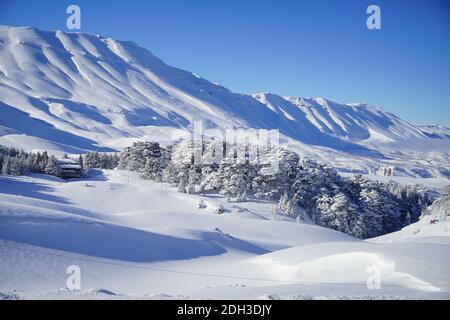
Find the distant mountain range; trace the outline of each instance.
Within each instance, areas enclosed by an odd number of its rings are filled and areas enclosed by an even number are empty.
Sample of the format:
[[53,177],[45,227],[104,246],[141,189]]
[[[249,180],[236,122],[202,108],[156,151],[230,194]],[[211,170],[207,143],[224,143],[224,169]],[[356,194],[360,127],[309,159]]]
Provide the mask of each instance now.
[[254,128],[279,129],[284,142],[306,148],[313,153],[325,151],[331,154],[339,153],[347,157],[388,158],[385,149],[396,150],[401,147],[420,152],[423,148],[446,152],[450,149],[450,129],[437,126],[415,126],[382,109],[364,104],[342,104],[321,98],[283,97],[275,94],[263,93],[251,95],[235,93],[225,87],[208,81],[192,73],[169,66],[147,50],[130,41],[119,41],[95,35],[54,31],[44,31],[29,27],[0,27],[0,144],[28,149],[45,149],[59,152],[78,153],[90,150],[110,151],[119,149],[138,139],[169,141],[171,132],[192,131],[194,121],[202,120],[205,128]]

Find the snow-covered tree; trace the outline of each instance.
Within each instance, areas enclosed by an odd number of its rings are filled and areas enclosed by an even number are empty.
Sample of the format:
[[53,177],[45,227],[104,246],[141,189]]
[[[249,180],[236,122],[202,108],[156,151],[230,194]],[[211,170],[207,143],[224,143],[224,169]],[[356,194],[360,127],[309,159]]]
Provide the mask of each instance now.
[[143,173],[145,178],[160,181],[163,179],[163,171],[166,167],[170,159],[167,154],[166,150],[160,147],[159,143],[153,142],[140,142],[134,142],[132,146],[124,149],[120,154],[118,164],[119,168]]
[[45,173],[49,175],[58,176],[60,175],[60,171],[58,161],[55,156],[51,155],[48,160],[47,164],[45,168]]
[[[185,142],[164,148],[149,142],[139,142],[124,150],[120,155],[120,166],[125,169],[142,172],[147,179],[165,181],[178,188],[179,192],[198,193],[217,193],[222,195],[229,201],[244,201],[252,197],[279,201],[275,208],[277,216],[282,214],[303,220],[308,217],[317,224],[344,232],[360,238],[372,237],[397,230],[416,220],[424,208],[430,204],[429,194],[424,188],[416,186],[404,186],[391,182],[387,184],[368,180],[359,175],[350,179],[341,177],[333,168],[299,156],[295,153],[281,148],[266,147],[264,152],[256,152],[257,158],[250,158],[255,146],[240,147],[235,144],[218,146],[216,142],[205,142],[200,147],[192,142]],[[206,157],[207,161],[195,164],[195,159],[199,154]],[[221,152],[222,157],[219,163],[210,160],[220,154],[216,152]],[[269,170],[275,162],[278,166],[276,170]]]
[[82,160],[81,164],[83,168],[88,169],[92,168],[107,169],[114,169],[118,166],[119,158],[117,154],[115,153],[110,154],[106,153],[100,153],[95,151],[86,153],[82,158],[81,154],[80,157]]
[[431,216],[436,219],[440,220],[447,219],[450,217],[450,195],[448,194],[444,194],[438,198],[428,207],[424,210],[422,215],[421,218],[423,218],[427,216]]

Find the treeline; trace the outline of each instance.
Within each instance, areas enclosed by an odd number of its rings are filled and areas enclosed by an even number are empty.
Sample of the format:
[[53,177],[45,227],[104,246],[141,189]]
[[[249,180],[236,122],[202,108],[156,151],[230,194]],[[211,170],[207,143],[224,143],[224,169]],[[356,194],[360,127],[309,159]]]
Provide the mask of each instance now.
[[[37,173],[46,174],[54,176],[60,176],[60,171],[58,159],[53,155],[49,155],[46,151],[42,152],[27,152],[13,148],[0,148],[0,174],[19,176],[31,173]],[[110,169],[114,169],[118,166],[119,158],[117,153],[110,154],[94,152],[89,152],[83,155],[79,155],[74,161],[81,166],[83,173],[87,173],[89,169],[93,168]],[[71,158],[66,155],[62,158],[69,159]]]
[[[304,158],[293,152],[280,148],[266,148],[263,158],[259,149],[255,151],[256,146],[246,146],[243,151],[244,157],[237,155],[242,153],[242,147],[203,143],[199,150],[189,143],[181,143],[163,148],[156,142],[136,142],[130,147],[126,148],[119,154],[91,152],[78,157],[78,161],[84,171],[94,168],[111,169],[118,168],[142,173],[145,178],[150,180],[166,182],[177,188],[179,192],[202,194],[220,194],[225,196],[228,201],[245,201],[250,198],[276,200],[278,204],[274,210],[276,214],[284,214],[301,220],[310,219],[319,225],[331,228],[361,238],[369,238],[396,231],[411,223],[418,221],[423,211],[433,202],[426,189],[417,185],[404,186],[392,181],[386,183],[369,180],[360,175],[345,179],[329,166]],[[59,176],[58,162],[55,157],[46,153],[29,153],[13,149],[0,149],[0,167],[3,174],[22,175],[33,172]],[[200,151],[204,161],[215,157],[217,150],[221,150],[223,159],[219,162],[209,161],[196,162],[194,154]],[[267,171],[275,161],[279,169],[273,172]],[[251,155],[258,154],[254,160]]]
[[[244,201],[250,197],[262,199],[274,199],[278,201],[276,211],[302,220],[307,217],[319,225],[327,227],[361,238],[369,238],[398,230],[407,225],[418,220],[422,212],[432,201],[426,189],[420,186],[403,186],[394,182],[385,183],[368,180],[359,175],[350,179],[342,177],[332,168],[308,159],[301,158],[298,154],[281,148],[268,148],[264,158],[250,159],[254,146],[246,146],[244,158],[238,156],[238,145],[228,148],[205,142],[201,147],[201,152],[206,158],[215,156],[216,150],[223,150],[223,159],[218,163],[194,163],[194,152],[198,152],[192,145],[178,144],[163,148],[158,143],[148,142],[137,142],[125,149],[119,156],[119,168],[139,172],[148,179],[167,182],[176,187],[180,192],[204,194],[209,193],[223,194],[229,201]],[[279,163],[277,172],[268,174],[267,170],[274,160]]]
[[95,151],[93,152],[89,152],[85,154],[80,156],[81,158],[80,163],[82,164],[83,168],[87,170],[91,168],[110,169],[114,169],[118,166],[119,158],[118,153],[100,153]]
[[41,173],[58,176],[59,174],[58,160],[52,155],[48,155],[48,152],[39,153],[26,152],[13,148],[0,148],[0,171],[2,174],[19,176],[31,173]]

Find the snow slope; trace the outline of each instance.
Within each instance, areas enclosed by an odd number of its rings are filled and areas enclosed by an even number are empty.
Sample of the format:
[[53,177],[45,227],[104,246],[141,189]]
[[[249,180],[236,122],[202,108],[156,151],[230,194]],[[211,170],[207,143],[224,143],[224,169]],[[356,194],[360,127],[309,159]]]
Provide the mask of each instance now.
[[[448,220],[431,225],[422,220],[423,227],[433,226],[419,240],[411,231],[399,237],[391,235],[367,241],[362,241],[332,230],[304,223],[296,223],[286,216],[274,221],[270,213],[273,202],[226,203],[223,198],[181,194],[163,184],[158,184],[141,179],[137,174],[116,170],[100,172],[91,179],[63,181],[57,178],[40,175],[21,177],[0,176],[0,298],[125,299],[209,298],[252,299],[389,298],[450,298],[449,247]],[[65,290],[67,276],[66,269],[68,265],[78,265],[81,269],[81,291]],[[381,290],[369,290],[366,285],[369,266],[378,266],[381,271]],[[222,203],[227,210],[222,216],[213,212]],[[196,206],[201,198],[207,202],[207,208],[201,210]]]
[[420,220],[416,223],[410,225],[396,232],[373,239],[373,241],[380,242],[388,242],[408,240],[412,240],[420,242],[422,241],[448,244],[448,240],[447,236],[450,229],[450,195],[445,195],[436,200],[434,203],[425,210]]
[[[46,123],[75,135],[73,144],[68,138],[69,145],[93,149],[92,141],[83,141],[82,145],[75,140],[84,135],[95,142],[103,143],[107,140],[128,137],[141,137],[150,132],[153,127],[192,128],[193,121],[202,120],[206,128],[217,127],[224,128],[245,127],[274,129],[279,127],[287,135],[300,139],[311,140],[310,134],[306,135],[297,128],[289,126],[288,119],[272,111],[250,96],[238,94],[185,71],[168,66],[148,51],[131,42],[114,40],[86,34],[41,31],[33,28],[14,28],[2,27],[0,31],[0,75],[3,119],[1,125],[16,129],[12,122],[19,123],[29,122],[27,129],[17,128],[20,132],[34,136],[39,132],[47,131]],[[344,148],[364,149],[325,135],[318,142]],[[45,121],[39,123],[34,118]]]
[[305,126],[304,130],[317,130],[321,133],[333,136],[340,139],[357,142],[358,141],[368,141],[373,142],[386,143],[404,140],[411,138],[424,138],[425,136],[421,130],[402,120],[394,115],[379,108],[363,104],[341,104],[321,98],[311,98],[283,97],[273,94],[263,94],[252,95],[257,99],[268,106],[273,110],[283,114],[298,126]]
[[45,149],[54,152],[80,153],[90,150],[110,151],[123,148],[138,139],[157,140],[166,144],[184,132],[192,130],[194,121],[202,120],[204,128],[260,128],[280,130],[282,143],[317,159],[329,162],[340,170],[345,168],[365,172],[379,164],[406,167],[401,174],[406,176],[427,177],[450,177],[450,139],[443,128],[414,126],[381,109],[363,104],[342,104],[319,98],[296,98],[265,94],[248,95],[235,93],[222,86],[208,81],[192,73],[168,66],[148,51],[129,41],[120,41],[95,35],[41,30],[29,27],[0,27],[0,144],[31,150]]

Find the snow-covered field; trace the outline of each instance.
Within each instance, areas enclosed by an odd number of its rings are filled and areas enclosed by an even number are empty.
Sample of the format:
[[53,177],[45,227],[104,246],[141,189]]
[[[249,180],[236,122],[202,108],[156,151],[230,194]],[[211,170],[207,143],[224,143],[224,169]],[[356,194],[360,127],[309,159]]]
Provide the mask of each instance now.
[[[174,299],[183,298],[206,299],[216,298],[233,299],[423,299],[450,299],[450,221],[444,220],[432,224],[430,216],[395,233],[363,241],[335,231],[281,217],[275,220],[271,213],[273,203],[251,201],[243,203],[228,203],[221,197],[204,197],[179,193],[165,185],[144,180],[134,173],[103,170],[90,179],[65,181],[45,175],[21,177],[0,176],[0,298],[123,299]],[[81,271],[81,291],[65,290],[68,275],[65,269],[71,265],[78,265]],[[226,212],[218,215],[214,210],[222,204]],[[208,206],[199,210],[198,203],[202,198]],[[380,279],[380,289],[370,287]]]

